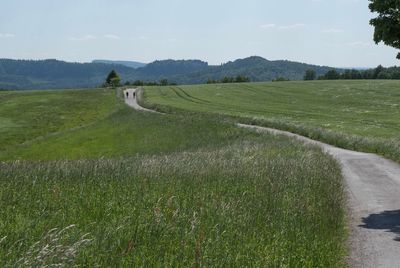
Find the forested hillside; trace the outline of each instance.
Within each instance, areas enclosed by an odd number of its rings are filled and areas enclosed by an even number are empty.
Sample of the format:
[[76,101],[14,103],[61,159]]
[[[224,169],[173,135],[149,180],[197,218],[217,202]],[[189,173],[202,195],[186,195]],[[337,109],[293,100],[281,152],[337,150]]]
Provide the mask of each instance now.
[[93,63],[71,63],[55,60],[32,61],[30,60],[18,60],[0,59],[0,88],[7,89],[37,89],[60,88],[91,87],[100,85],[104,80],[110,70],[115,69],[123,76],[127,76],[131,73],[133,69],[125,66]]
[[146,66],[146,63],[139,62],[135,61],[121,61],[103,60],[93,60],[92,63],[101,63],[115,65],[125,65],[123,66],[134,68],[134,69],[139,68]]
[[44,60],[40,61],[0,59],[0,89],[25,89],[74,88],[95,87],[101,85],[109,72],[114,69],[118,72],[122,79],[122,82],[139,80],[146,81],[158,81],[166,78],[169,82],[180,84],[195,84],[204,83],[211,79],[219,80],[226,76],[233,77],[239,75],[247,77],[252,81],[270,81],[279,77],[284,77],[291,80],[301,80],[306,70],[311,69],[315,70],[317,75],[322,75],[333,68],[286,61],[269,61],[263,58],[255,56],[230,62],[216,66],[210,65],[206,62],[198,60],[170,60],[156,61],[139,68],[131,68],[121,64],[99,63],[71,63],[55,60]]

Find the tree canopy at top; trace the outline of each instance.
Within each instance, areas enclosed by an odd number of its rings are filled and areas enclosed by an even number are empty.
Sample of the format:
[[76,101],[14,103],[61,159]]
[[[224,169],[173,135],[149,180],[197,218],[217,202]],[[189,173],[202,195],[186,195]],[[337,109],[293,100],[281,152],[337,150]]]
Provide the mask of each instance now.
[[[372,12],[378,13],[378,16],[370,21],[370,24],[375,27],[374,40],[377,44],[382,41],[385,44],[393,47],[400,50],[400,0],[369,0],[370,2],[369,7]],[[400,52],[397,56],[398,59],[400,59]]]

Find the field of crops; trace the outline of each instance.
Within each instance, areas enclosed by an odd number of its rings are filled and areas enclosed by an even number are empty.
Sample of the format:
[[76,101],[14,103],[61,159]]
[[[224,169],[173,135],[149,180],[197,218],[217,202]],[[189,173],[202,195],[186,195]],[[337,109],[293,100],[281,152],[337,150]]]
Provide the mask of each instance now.
[[381,154],[400,162],[400,81],[363,81],[327,81],[231,84],[199,85],[191,86],[159,87],[150,87],[145,91],[146,105],[156,107],[162,110],[167,110],[171,107],[191,111],[223,114],[240,117],[239,121],[273,127],[294,132],[338,146],[346,148]]
[[124,105],[120,95],[114,91],[94,90],[76,91],[20,92],[1,92],[0,96],[5,104],[0,109],[1,127],[3,135],[0,141],[0,230],[0,267],[62,265],[98,266],[105,267],[193,266],[240,267],[246,266],[331,267],[344,267],[346,230],[344,196],[340,170],[335,161],[316,148],[308,147],[286,138],[257,133],[237,128],[231,118],[199,113],[181,113],[177,110],[171,115],[148,114],[134,111]]

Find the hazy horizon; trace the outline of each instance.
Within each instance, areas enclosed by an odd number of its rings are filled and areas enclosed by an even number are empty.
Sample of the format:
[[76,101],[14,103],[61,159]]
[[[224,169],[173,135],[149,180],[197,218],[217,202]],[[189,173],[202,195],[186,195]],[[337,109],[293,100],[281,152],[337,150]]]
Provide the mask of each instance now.
[[215,2],[207,0],[201,2],[177,0],[166,1],[152,0],[144,2],[133,0],[89,0],[85,1],[15,0],[3,3],[3,9],[8,11],[0,17],[0,58],[21,59],[56,59],[71,62],[90,62],[97,59],[135,61],[147,63],[165,59],[199,59],[215,65],[255,55],[271,60],[286,60],[335,67],[375,67],[380,64],[387,66],[398,65],[395,49],[382,45],[375,45],[373,41],[373,27],[369,25],[369,21],[374,15],[368,10],[368,1],[352,0],[289,0],[275,1],[249,0],[245,4],[237,0]]

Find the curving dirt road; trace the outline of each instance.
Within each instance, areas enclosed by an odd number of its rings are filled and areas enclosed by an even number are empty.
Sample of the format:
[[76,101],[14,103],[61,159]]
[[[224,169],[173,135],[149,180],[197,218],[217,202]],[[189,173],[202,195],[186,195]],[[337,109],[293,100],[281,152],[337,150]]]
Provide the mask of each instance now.
[[350,223],[351,230],[349,241],[350,252],[349,263],[351,267],[365,267],[370,268],[382,267],[395,268],[400,267],[400,165],[394,162],[373,154],[363,153],[337,148],[327,144],[309,139],[305,137],[288,132],[262,127],[240,124],[239,127],[256,130],[256,131],[288,136],[309,144],[317,145],[340,162],[342,170],[347,186],[351,214]]
[[[306,143],[319,146],[327,153],[336,158],[342,166],[342,171],[346,182],[349,199],[350,221],[350,231],[349,246],[350,250],[349,263],[350,267],[371,268],[383,267],[392,268],[400,268],[400,165],[377,155],[358,152],[342,149],[295,134],[274,129],[250,125],[238,124],[239,127],[291,137]],[[126,103],[134,109],[151,112],[158,112],[141,107],[137,102],[137,98],[133,98],[134,91],[136,96],[140,93],[138,89],[128,89],[124,91]]]

